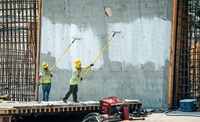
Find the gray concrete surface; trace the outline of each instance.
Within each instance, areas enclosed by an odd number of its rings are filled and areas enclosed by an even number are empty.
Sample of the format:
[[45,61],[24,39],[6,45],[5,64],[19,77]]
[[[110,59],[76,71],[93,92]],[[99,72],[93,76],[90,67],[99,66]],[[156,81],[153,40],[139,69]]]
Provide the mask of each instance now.
[[[134,122],[142,122],[140,121],[149,122],[199,122],[200,120],[200,114],[199,112],[197,113],[199,116],[186,115],[186,113],[181,113],[178,115],[173,115],[173,114],[169,116],[170,115],[165,115],[165,113],[154,113],[145,117],[145,120],[134,120]],[[193,115],[195,115],[194,113]]]
[[[45,61],[49,63],[49,69],[58,60],[63,52],[71,42],[73,37],[81,38],[81,40],[74,43],[53,70],[54,77],[53,78],[52,89],[50,95],[50,100],[61,100],[64,95],[68,90],[69,84],[69,80],[71,76],[74,65],[74,61],[79,58],[82,62],[82,66],[86,66],[93,62],[103,48],[111,37],[113,33],[112,31],[121,31],[121,34],[116,34],[107,48],[100,57],[86,77],[80,82],[79,87],[78,97],[80,101],[94,100],[95,101],[100,100],[101,98],[113,95],[121,99],[135,99],[141,101],[144,107],[159,108],[167,108],[167,97],[170,51],[171,18],[172,0],[43,0],[42,3],[41,47],[40,60],[40,65]],[[107,7],[111,8],[111,16],[104,12]],[[41,101],[41,86],[40,88],[39,98]],[[73,100],[71,96],[69,100]]]

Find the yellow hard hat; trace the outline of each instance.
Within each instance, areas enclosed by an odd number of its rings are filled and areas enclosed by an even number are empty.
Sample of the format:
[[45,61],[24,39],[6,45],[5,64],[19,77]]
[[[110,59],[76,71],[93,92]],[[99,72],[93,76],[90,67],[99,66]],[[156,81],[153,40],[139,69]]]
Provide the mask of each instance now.
[[48,65],[45,61],[42,65],[42,66],[44,69],[48,67]]
[[75,68],[80,68],[81,64],[81,61],[80,60],[76,60],[75,63]]

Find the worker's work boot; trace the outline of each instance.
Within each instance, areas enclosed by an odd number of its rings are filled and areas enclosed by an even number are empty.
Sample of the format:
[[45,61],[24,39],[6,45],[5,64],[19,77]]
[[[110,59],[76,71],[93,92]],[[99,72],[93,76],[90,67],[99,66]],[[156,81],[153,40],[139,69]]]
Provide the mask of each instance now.
[[67,103],[67,100],[63,98],[63,102],[66,103]]
[[74,101],[72,102],[79,103],[79,101],[78,101]]

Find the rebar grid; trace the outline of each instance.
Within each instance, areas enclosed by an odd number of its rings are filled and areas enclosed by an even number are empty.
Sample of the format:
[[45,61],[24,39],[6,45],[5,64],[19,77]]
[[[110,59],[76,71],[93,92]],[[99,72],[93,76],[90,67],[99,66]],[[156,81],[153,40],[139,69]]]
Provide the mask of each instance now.
[[178,108],[180,103],[180,100],[185,99],[195,99],[200,96],[200,79],[199,81],[200,75],[200,40],[199,36],[200,32],[200,4],[199,0],[178,0],[177,21],[176,29],[177,28],[176,34],[175,55],[175,60],[174,65],[175,63],[174,75],[173,96],[173,108]]
[[36,62],[37,28],[37,21],[38,17],[37,12],[37,0],[0,0],[0,95],[2,95],[10,93],[13,101],[31,101],[35,99],[36,75]]

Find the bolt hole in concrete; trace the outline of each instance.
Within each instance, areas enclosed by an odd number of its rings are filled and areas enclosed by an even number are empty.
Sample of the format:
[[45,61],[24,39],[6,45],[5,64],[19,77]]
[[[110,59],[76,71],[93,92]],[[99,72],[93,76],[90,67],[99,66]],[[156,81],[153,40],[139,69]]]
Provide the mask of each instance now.
[[105,14],[106,12],[107,16],[111,17],[112,15],[112,8],[108,7],[105,8]]

